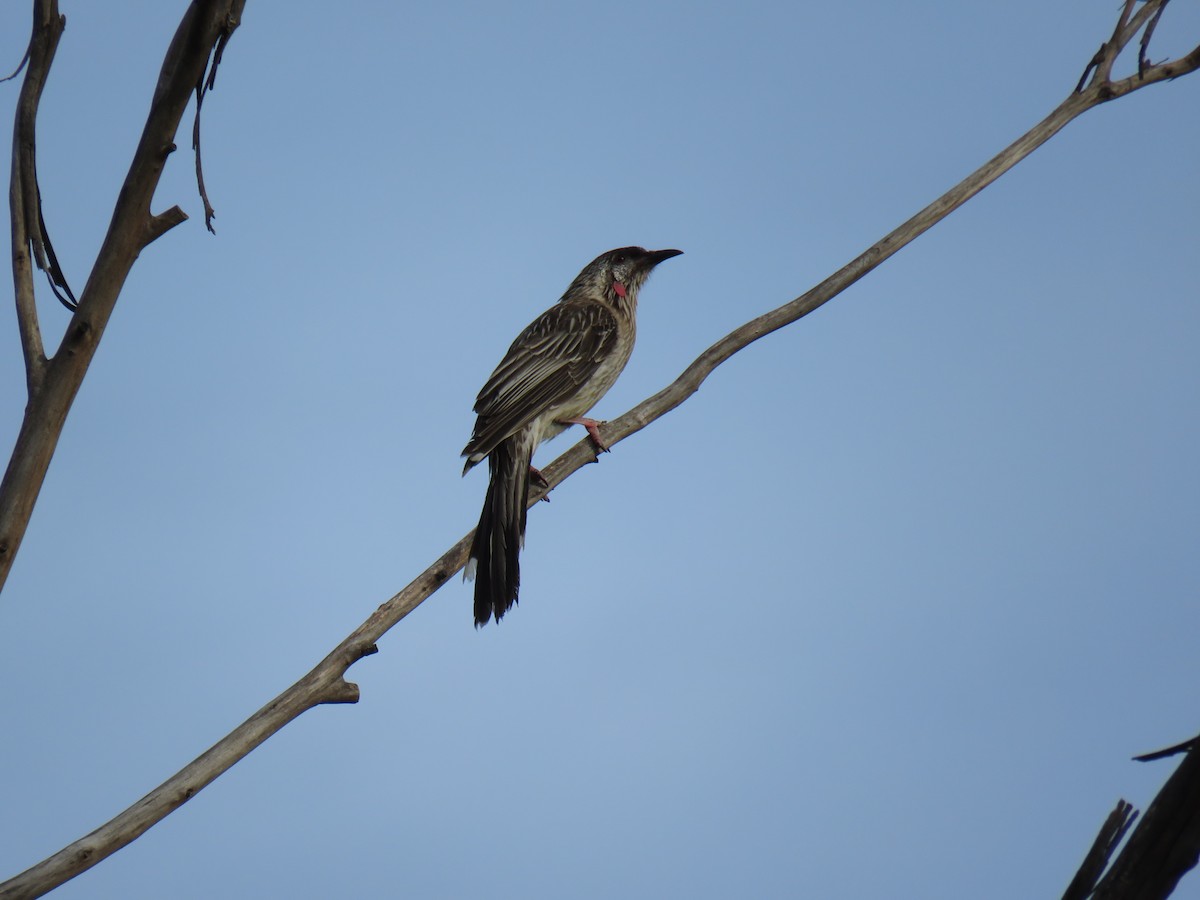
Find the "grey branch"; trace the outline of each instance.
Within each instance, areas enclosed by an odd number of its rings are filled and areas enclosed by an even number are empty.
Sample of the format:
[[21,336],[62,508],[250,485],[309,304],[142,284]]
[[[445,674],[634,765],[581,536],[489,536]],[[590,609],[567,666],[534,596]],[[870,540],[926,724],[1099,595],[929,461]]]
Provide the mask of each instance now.
[[117,201],[107,233],[73,317],[53,358],[46,359],[37,318],[32,275],[32,261],[46,269],[56,290],[61,287],[76,307],[58,266],[42,220],[36,173],[33,135],[37,104],[63,25],[55,0],[35,0],[33,36],[17,115],[10,200],[13,229],[13,268],[19,327],[26,363],[29,400],[9,465],[0,486],[0,588],[4,584],[20,546],[65,421],[134,262],[149,243],[186,218],[177,207],[155,217],[149,207],[193,88],[203,80],[214,48],[223,47],[239,20],[245,0],[192,0],[166,54],[144,129]]
[[27,45],[25,52],[20,62],[16,68],[11,74],[0,79],[0,83],[15,79],[21,72],[29,60],[31,46]]
[[1134,761],[1146,762],[1155,761],[1181,753],[1189,751],[1200,745],[1200,735],[1187,740],[1160,750],[1139,755],[1134,757]]
[[[344,679],[347,670],[354,662],[375,651],[378,640],[464,566],[473,534],[469,532],[406,587],[375,610],[372,615],[306,675],[177,774],[104,825],[45,860],[0,885],[0,900],[41,896],[136,839],[155,823],[166,817],[266,739],[308,709],[324,703],[357,702],[358,688]],[[794,322],[827,302],[989,185],[1085,111],[1144,86],[1193,71],[1200,66],[1199,48],[1186,58],[1153,66],[1125,81],[1110,82],[1111,62],[1093,60],[1088,69],[1103,67],[1085,88],[1073,92],[1048,117],[955,187],[821,283],[794,300],[743,325],[706,350],[673,383],[605,427],[602,436],[608,447],[630,436],[687,400],[717,366],[761,337]],[[591,440],[584,438],[542,471],[551,489],[595,458]],[[1113,60],[1136,34],[1127,4],[1109,51]],[[1163,1],[1150,0],[1133,20],[1144,24]],[[530,497],[531,506],[544,494],[540,493]],[[206,40],[217,32],[205,32]]]

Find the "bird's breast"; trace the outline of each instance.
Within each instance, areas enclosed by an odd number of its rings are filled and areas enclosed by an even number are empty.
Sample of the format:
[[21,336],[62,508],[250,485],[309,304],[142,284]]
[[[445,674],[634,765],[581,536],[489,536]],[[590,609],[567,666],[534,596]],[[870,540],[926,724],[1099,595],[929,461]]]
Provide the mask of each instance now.
[[565,401],[554,417],[558,420],[583,416],[608,392],[615,383],[631,357],[634,343],[633,328],[623,333],[611,351],[599,364],[589,379],[580,386],[580,390],[572,397]]

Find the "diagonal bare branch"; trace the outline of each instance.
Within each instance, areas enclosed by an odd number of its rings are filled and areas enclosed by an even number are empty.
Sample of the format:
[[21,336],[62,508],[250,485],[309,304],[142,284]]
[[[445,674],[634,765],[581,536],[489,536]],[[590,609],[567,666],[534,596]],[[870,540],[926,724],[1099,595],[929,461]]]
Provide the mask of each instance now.
[[[170,779],[104,825],[45,860],[0,885],[0,900],[40,896],[125,846],[175,810],[265,740],[307,710],[324,703],[358,702],[358,688],[344,679],[349,666],[375,651],[379,639],[457,573],[465,563],[473,532],[464,536],[405,588],[384,603],[306,675]],[[1115,93],[1107,83],[1095,82],[1083,90],[1072,92],[1049,116],[963,181],[808,292],[734,330],[701,354],[674,382],[604,427],[602,436],[608,447],[639,431],[685,401],[720,364],[760,338],[811,313],[954,211],[1055,135],[1078,115],[1123,93],[1200,67],[1200,52],[1194,62],[1177,61],[1151,68],[1151,75]],[[531,507],[549,491],[596,457],[592,441],[586,437],[541,471],[549,487],[529,499]]]

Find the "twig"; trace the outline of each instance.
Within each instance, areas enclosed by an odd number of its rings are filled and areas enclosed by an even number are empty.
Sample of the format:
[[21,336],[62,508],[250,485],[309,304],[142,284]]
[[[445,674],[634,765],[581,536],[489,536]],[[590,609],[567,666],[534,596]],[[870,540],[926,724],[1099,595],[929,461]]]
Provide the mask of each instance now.
[[1143,77],[1149,65],[1148,58],[1149,45],[1152,39],[1153,34],[1161,18],[1169,0],[1163,0],[1146,26],[1139,44],[1138,65],[1138,73]]
[[[349,666],[374,650],[379,639],[463,567],[473,533],[463,537],[403,590],[384,603],[316,667],[176,775],[92,833],[1,885],[0,900],[39,896],[127,845],[202,789],[267,738],[308,709],[325,702],[357,702],[358,688],[344,679]],[[1018,163],[1083,112],[1131,90],[1200,67],[1199,52],[1195,60],[1185,65],[1179,61],[1150,68],[1146,77],[1117,90],[1105,80],[1094,80],[1086,89],[1072,93],[1049,116],[974,173],[830,277],[800,297],[741,326],[708,349],[670,385],[603,428],[604,442],[610,446],[637,432],[686,400],[717,366],[758,339],[812,312],[941,220]],[[593,444],[586,437],[541,471],[551,488],[594,459]],[[530,497],[531,506],[544,496],[544,491]]]

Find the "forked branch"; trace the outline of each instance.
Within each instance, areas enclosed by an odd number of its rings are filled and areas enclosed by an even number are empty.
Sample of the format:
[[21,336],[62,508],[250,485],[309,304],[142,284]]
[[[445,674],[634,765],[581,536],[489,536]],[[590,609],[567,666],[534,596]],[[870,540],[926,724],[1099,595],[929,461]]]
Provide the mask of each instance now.
[[[240,20],[244,0],[192,0],[168,50],[151,103],[149,115],[113,213],[110,226],[78,303],[63,277],[44,225],[37,180],[34,132],[38,103],[64,23],[55,0],[35,0],[33,30],[17,114],[10,195],[15,296],[30,397],[10,462],[0,485],[0,588],[4,584],[20,546],[69,410],[87,371],[133,263],[148,244],[187,218],[177,206],[157,216],[149,208],[182,116],[194,88],[204,81],[214,49],[223,48]],[[46,271],[58,298],[75,313],[54,356],[47,360],[38,321],[32,273],[33,263]]]

